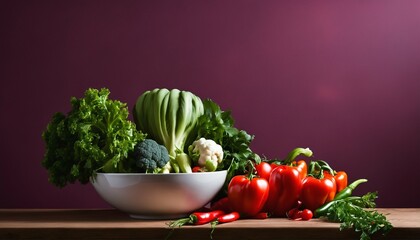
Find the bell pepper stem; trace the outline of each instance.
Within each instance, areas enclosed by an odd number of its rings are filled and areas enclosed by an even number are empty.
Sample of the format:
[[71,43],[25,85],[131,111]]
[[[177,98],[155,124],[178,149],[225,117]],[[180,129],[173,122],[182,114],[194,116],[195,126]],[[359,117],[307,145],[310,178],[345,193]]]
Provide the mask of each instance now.
[[321,168],[323,171],[327,171],[334,176],[336,173],[336,171],[331,168],[329,164],[325,161],[321,160],[316,161],[318,162],[321,167]]
[[329,165],[328,163],[322,160],[318,160],[316,161],[311,161],[309,165],[308,174],[309,175],[319,179],[323,179],[324,177],[324,171],[326,171],[330,173],[330,174],[334,176],[336,173]]
[[323,173],[322,168],[318,161],[311,161],[308,168],[308,176],[311,176],[318,179],[322,179],[324,178],[324,174]]
[[296,148],[289,152],[289,153],[285,159],[281,162],[285,165],[290,165],[294,161],[296,157],[303,154],[303,155],[307,157],[311,157],[313,154],[313,152],[308,148]]
[[248,160],[247,163],[248,170],[248,174],[247,177],[252,180],[253,179],[255,175],[254,173],[256,170],[254,163],[250,160]]

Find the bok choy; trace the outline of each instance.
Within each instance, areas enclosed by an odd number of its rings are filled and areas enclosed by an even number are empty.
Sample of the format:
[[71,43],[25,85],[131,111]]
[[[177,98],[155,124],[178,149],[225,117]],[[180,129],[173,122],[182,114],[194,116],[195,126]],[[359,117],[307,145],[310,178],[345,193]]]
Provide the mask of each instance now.
[[166,147],[171,158],[167,165],[161,171],[165,173],[170,172],[192,172],[191,165],[191,160],[186,153],[187,147],[196,139],[197,133],[196,125],[198,119],[204,112],[203,104],[200,98],[192,93],[187,91],[183,91],[176,89],[169,90],[164,88],[162,89],[157,88],[145,92],[139,96],[134,107],[133,115],[135,124],[140,131],[147,134],[147,137],[152,139]]

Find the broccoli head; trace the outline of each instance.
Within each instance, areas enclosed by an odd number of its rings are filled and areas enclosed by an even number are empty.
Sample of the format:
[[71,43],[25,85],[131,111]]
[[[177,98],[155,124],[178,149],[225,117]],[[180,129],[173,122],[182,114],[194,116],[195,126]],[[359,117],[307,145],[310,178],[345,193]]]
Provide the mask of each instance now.
[[157,168],[162,168],[168,163],[170,158],[167,150],[164,146],[159,144],[155,141],[151,139],[146,139],[136,144],[133,151],[133,155],[137,168],[142,171],[147,172],[156,172]]

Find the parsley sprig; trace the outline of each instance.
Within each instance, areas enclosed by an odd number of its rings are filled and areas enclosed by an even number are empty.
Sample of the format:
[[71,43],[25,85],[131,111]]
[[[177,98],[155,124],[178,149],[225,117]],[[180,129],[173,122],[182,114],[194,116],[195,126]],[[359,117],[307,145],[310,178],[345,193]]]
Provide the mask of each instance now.
[[330,221],[340,222],[340,230],[349,229],[353,228],[357,232],[361,232],[360,239],[363,240],[369,240],[375,233],[381,233],[384,235],[392,229],[392,224],[387,220],[385,215],[380,213],[376,210],[368,208],[376,208],[375,200],[377,197],[377,192],[370,192],[360,197],[355,196],[335,201],[328,209],[325,217]]

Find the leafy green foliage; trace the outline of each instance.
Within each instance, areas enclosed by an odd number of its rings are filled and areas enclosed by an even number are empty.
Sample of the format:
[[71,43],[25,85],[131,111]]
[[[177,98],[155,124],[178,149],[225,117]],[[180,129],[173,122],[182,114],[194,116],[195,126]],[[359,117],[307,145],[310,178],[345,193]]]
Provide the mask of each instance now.
[[350,197],[340,200],[335,201],[328,209],[326,215],[327,219],[331,221],[340,222],[340,230],[353,228],[357,232],[361,233],[360,239],[367,240],[376,233],[380,233],[385,234],[392,229],[392,225],[383,214],[371,209],[366,209],[376,207],[375,200],[377,197],[377,192],[370,192],[361,197]]
[[52,119],[43,133],[42,137],[46,145],[46,150],[42,164],[49,171],[49,181],[59,187],[63,187],[69,183],[73,183],[78,181],[84,184],[88,182],[98,171],[107,172],[124,172],[126,163],[124,161],[137,142],[144,139],[145,135],[136,130],[135,124],[128,120],[128,110],[126,104],[113,100],[107,99],[110,93],[108,89],[104,88],[100,90],[94,89],[87,89],[83,98],[71,98],[72,110],[66,115],[62,113],[57,113],[53,115]]
[[247,131],[237,129],[234,125],[234,120],[229,111],[222,111],[219,105],[209,99],[203,100],[204,109],[204,113],[198,120],[197,126],[198,136],[197,138],[203,137],[207,139],[211,139],[223,147],[224,155],[224,160],[218,165],[218,170],[228,169],[228,175],[226,181],[227,184],[233,176],[245,173],[250,160],[260,161],[260,157],[250,149],[250,144],[255,137],[245,132]]

